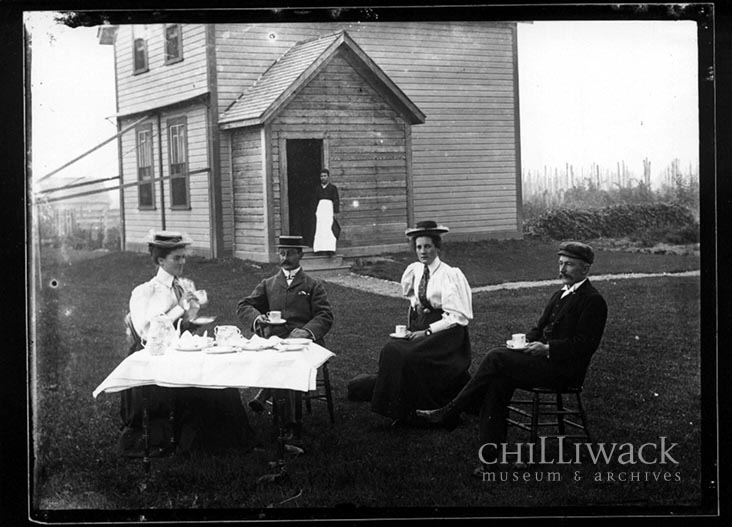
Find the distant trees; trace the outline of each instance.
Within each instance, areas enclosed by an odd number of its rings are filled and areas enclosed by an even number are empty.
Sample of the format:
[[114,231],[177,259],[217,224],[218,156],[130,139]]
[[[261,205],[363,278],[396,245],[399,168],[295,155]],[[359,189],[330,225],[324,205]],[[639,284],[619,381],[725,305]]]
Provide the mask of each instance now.
[[661,203],[680,205],[686,207],[698,218],[699,204],[699,185],[698,172],[689,165],[685,174],[681,169],[680,160],[674,159],[660,174],[662,180],[655,190],[651,184],[651,162],[647,159],[643,160],[643,174],[638,177],[628,169],[624,162],[618,162],[614,170],[603,168],[594,163],[588,168],[576,169],[573,165],[567,164],[562,169],[545,167],[542,171],[524,171],[522,188],[525,219],[534,217],[549,209],[556,208],[597,208],[615,205]]

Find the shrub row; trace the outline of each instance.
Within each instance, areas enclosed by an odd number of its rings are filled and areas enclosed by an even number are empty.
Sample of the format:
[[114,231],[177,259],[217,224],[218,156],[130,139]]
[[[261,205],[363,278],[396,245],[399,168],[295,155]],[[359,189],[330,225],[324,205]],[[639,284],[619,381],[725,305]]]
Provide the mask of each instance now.
[[569,209],[565,208],[551,209],[537,217],[526,221],[523,229],[526,235],[557,240],[570,239],[590,239],[604,237],[610,238],[630,236],[636,233],[652,230],[670,231],[693,228],[696,224],[693,214],[685,206],[661,203],[618,205],[594,209]]

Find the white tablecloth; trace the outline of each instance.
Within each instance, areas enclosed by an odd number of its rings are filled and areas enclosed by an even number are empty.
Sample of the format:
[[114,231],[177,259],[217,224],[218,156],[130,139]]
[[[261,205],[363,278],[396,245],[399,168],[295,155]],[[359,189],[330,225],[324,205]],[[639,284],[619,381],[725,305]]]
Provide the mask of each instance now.
[[238,388],[274,388],[306,391],[315,389],[317,368],[335,354],[312,342],[308,347],[300,351],[281,351],[272,349],[221,354],[211,354],[200,351],[191,352],[169,349],[162,355],[154,356],[144,349],[130,355],[121,362],[93,392],[95,398],[102,392],[111,393],[138,386],[155,385],[167,387]]

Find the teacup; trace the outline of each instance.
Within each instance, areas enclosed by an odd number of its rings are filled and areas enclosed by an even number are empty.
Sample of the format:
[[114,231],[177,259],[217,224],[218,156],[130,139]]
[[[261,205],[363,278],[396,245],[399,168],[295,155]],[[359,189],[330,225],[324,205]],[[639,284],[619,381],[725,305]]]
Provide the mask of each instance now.
[[205,290],[199,290],[194,292],[195,296],[197,297],[198,301],[201,306],[206,305],[208,302],[207,291]]
[[512,334],[512,345],[515,347],[524,347],[526,344],[526,335],[522,333],[518,333],[516,334]]
[[233,341],[238,341],[242,335],[240,330],[237,326],[229,325],[224,325],[220,326],[216,326],[214,330],[214,334],[216,341],[217,345],[224,346],[229,345]]
[[407,332],[407,326],[405,325],[396,325],[395,328],[395,335],[401,337],[402,337],[406,336]]
[[267,313],[267,315],[268,319],[272,322],[278,322],[282,320],[282,316],[281,311],[271,311]]

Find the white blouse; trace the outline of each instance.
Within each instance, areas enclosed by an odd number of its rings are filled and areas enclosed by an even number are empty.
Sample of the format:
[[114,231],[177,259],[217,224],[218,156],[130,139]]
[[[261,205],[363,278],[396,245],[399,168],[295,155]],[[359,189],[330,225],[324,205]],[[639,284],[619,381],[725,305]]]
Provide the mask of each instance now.
[[[174,276],[159,267],[156,275],[151,280],[136,287],[132,292],[129,304],[130,314],[133,326],[143,341],[147,341],[147,334],[152,319],[161,314],[165,315],[174,323],[187,312],[179,305],[172,285]],[[195,285],[191,280],[180,277],[178,281],[184,292],[195,291]]]
[[[465,326],[473,319],[472,302],[472,293],[469,283],[459,268],[450,266],[437,258],[429,265],[430,275],[426,293],[427,298],[433,307],[444,311],[442,319],[431,324],[430,329],[433,333],[447,329],[457,324]],[[414,262],[407,267],[401,279],[403,295],[410,299],[411,306],[415,308],[420,305],[418,297],[418,288],[424,269],[424,264],[420,262]]]

